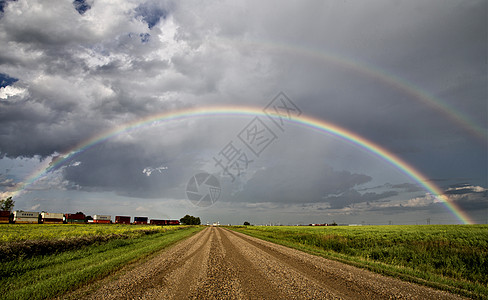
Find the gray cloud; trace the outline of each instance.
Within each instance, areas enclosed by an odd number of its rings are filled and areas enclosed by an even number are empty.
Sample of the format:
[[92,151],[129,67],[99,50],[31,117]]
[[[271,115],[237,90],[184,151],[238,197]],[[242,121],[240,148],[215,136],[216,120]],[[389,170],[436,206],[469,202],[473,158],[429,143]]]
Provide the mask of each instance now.
[[[301,159],[282,165],[274,166],[258,171],[245,185],[242,191],[237,193],[235,200],[243,202],[268,202],[291,203],[303,203],[328,202],[326,196],[333,194],[342,194],[348,192],[352,188],[370,181],[372,177],[362,174],[357,174],[346,171],[336,171],[332,167],[325,165],[314,165],[312,161],[305,159]],[[308,176],[302,176],[305,172]]]
[[330,209],[340,209],[346,207],[351,206],[357,203],[368,203],[373,202],[390,197],[398,195],[398,192],[392,191],[384,192],[379,194],[377,193],[369,192],[362,194],[354,190],[350,190],[345,192],[338,196],[329,196],[324,199],[324,201],[330,204]]

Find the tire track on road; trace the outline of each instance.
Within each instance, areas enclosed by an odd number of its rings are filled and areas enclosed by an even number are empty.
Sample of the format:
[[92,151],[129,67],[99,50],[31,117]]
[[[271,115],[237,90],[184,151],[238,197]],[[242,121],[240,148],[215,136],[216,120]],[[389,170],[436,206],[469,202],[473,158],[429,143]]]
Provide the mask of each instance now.
[[255,238],[227,229],[216,227],[209,227],[189,238],[174,245],[147,261],[118,272],[116,277],[105,279],[96,284],[97,288],[91,289],[87,292],[76,294],[85,299],[245,299],[423,299],[462,299],[455,295],[381,275],[338,262],[329,260]]

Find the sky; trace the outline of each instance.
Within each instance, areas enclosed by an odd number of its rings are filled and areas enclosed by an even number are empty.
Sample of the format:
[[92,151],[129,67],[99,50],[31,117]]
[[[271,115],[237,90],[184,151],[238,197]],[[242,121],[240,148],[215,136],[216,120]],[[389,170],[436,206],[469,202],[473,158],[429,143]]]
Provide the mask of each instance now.
[[488,180],[487,1],[400,1],[179,1],[81,0],[71,1],[1,0],[0,5],[0,198],[13,197],[16,209],[53,212],[140,216],[158,219],[178,219],[187,214],[201,217],[203,223],[240,224],[300,224],[321,223],[358,224],[441,224],[488,223]]

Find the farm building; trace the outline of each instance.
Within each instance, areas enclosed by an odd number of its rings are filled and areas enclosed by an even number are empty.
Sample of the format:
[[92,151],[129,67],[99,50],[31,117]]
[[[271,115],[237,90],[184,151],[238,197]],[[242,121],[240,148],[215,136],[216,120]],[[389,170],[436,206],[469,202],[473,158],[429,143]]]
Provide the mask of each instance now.
[[83,213],[71,214],[67,213],[69,214],[65,214],[65,222],[68,223],[85,223],[85,216]]
[[93,218],[93,223],[104,224],[110,224],[111,222],[111,216],[109,215],[94,215]]
[[130,224],[131,218],[130,216],[116,216],[115,219],[115,223],[118,224]]
[[9,223],[10,213],[10,211],[0,211],[0,223]]
[[41,212],[41,222],[44,224],[62,224],[63,222],[63,214],[61,213],[57,213]]
[[145,225],[148,223],[148,217],[134,217],[134,224],[138,224]]
[[39,219],[39,213],[37,212],[29,212],[23,211],[19,210],[21,211],[14,211],[14,216],[13,221],[18,224],[27,223],[38,223]]

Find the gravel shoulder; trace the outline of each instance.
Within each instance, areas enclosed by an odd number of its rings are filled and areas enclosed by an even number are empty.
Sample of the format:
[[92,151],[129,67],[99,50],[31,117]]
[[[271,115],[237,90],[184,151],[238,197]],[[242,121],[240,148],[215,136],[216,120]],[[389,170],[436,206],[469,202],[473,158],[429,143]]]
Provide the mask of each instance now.
[[372,272],[291,249],[226,229],[217,227],[210,227],[189,238],[166,249],[150,259],[127,267],[112,276],[67,295],[63,298],[106,299],[391,299],[463,299],[456,295],[377,274]]

